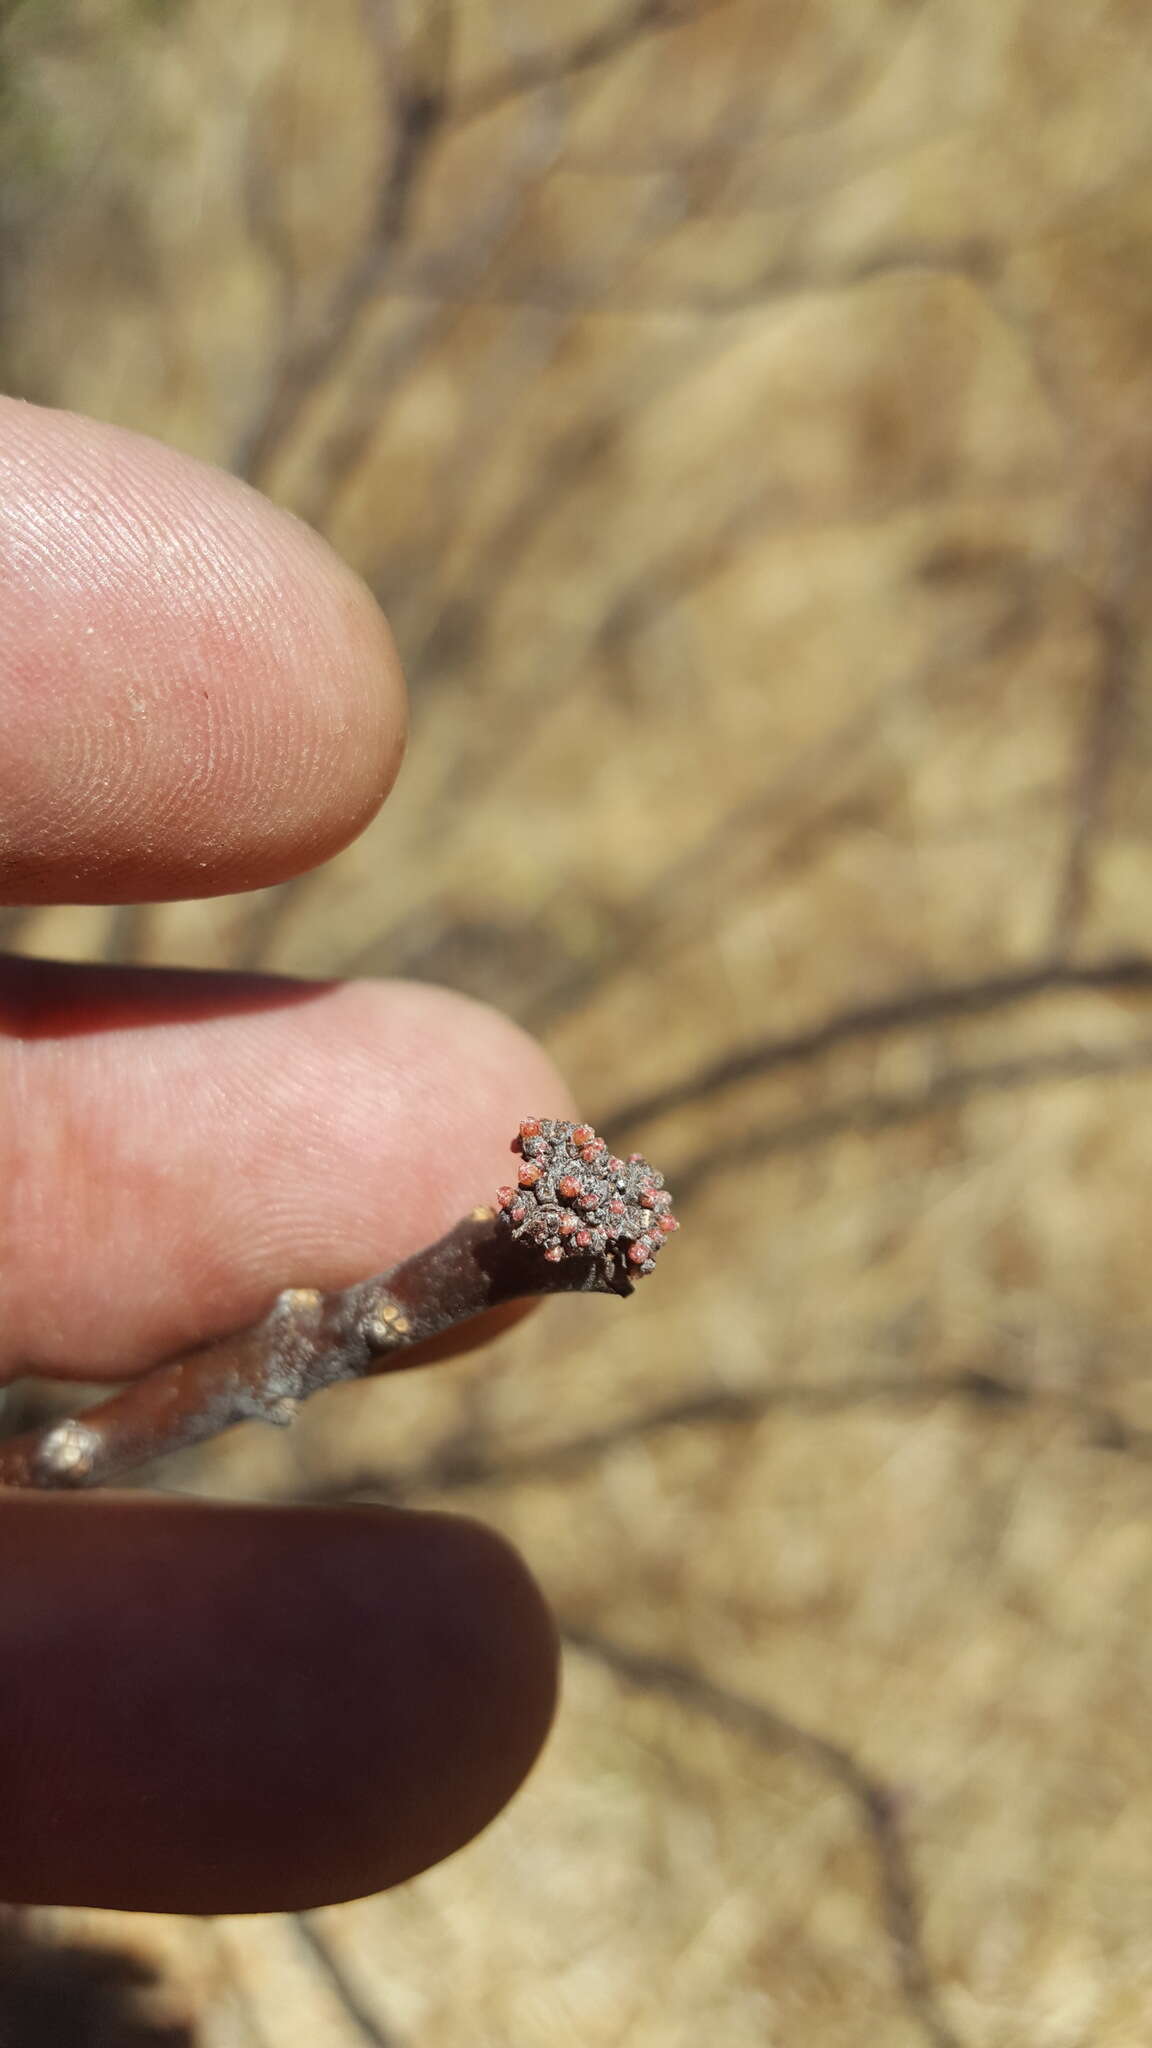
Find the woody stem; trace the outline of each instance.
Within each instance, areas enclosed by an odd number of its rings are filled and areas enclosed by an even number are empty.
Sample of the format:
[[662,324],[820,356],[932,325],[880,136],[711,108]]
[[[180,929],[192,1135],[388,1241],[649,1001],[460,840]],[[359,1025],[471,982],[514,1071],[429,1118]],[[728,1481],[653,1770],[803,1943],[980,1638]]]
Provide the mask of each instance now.
[[281,1293],[261,1322],[152,1370],[77,1417],[0,1442],[0,1486],[48,1489],[93,1487],[115,1479],[142,1463],[208,1439],[246,1420],[288,1425],[303,1401],[332,1384],[404,1368],[420,1359],[409,1355],[429,1339],[511,1301],[560,1292],[596,1292],[625,1296],[634,1291],[624,1263],[610,1253],[549,1263],[536,1243],[512,1236],[488,1209],[480,1209],[390,1271],[338,1292],[295,1287]]

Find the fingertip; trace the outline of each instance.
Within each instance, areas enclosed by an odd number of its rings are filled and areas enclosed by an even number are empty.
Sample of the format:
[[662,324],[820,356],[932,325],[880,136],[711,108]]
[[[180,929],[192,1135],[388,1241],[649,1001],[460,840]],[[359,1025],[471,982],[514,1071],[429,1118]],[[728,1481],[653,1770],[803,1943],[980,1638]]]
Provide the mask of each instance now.
[[0,714],[6,737],[0,772],[0,901],[123,901],[218,893],[269,884],[330,856],[359,832],[381,804],[398,770],[405,737],[404,694],[391,634],[367,588],[312,531],[238,480],[140,435],[12,400],[0,400]]
[[539,1591],[518,1556],[493,1533],[460,1519],[367,1508],[246,1508],[127,1495],[75,1500],[13,1496],[0,1503],[0,1552],[22,1568],[0,1580],[0,1639],[7,1678],[0,1695],[0,1896],[15,1901],[199,1914],[291,1910],[364,1895],[401,1882],[464,1845],[502,1809],[535,1761],[553,1716],[557,1666],[556,1635]]
[[[569,1095],[543,1048],[495,1010],[447,990],[387,981],[316,985],[158,971],[80,968],[13,961],[3,975],[11,1036],[0,1041],[0,1144],[21,1169],[7,1205],[0,1257],[0,1377],[17,1369],[73,1377],[128,1377],[160,1358],[254,1321],[284,1285],[347,1286],[432,1242],[473,1207],[491,1203],[509,1171],[511,1142],[523,1114],[569,1115]],[[61,1236],[68,1244],[67,1288],[61,1288]]]

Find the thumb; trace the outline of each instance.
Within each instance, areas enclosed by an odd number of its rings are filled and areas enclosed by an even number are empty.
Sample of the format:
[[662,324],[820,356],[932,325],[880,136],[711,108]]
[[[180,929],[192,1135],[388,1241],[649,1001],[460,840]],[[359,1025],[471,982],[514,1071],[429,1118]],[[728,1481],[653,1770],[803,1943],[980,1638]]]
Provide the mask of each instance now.
[[145,1495],[7,1496],[0,1498],[0,1899],[195,1914],[291,1910],[363,1895],[398,1883],[460,1848],[498,1813],[526,1775],[546,1735],[555,1699],[556,1641],[539,1592],[516,1555],[493,1534],[458,1518],[374,1508],[243,1507]]

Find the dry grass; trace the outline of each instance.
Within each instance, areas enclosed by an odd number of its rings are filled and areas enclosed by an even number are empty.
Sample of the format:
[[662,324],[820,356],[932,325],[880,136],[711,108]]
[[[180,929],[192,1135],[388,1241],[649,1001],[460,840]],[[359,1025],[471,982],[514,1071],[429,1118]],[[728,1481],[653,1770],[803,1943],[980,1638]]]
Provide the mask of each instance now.
[[415,0],[412,6],[185,0],[160,12],[95,0],[62,14],[25,0],[8,23],[6,369],[14,388],[152,431],[245,472],[326,530],[391,611],[414,689],[414,750],[395,802],[359,845],[311,880],[258,898],[140,910],[27,914],[13,936],[27,951],[429,977],[496,999],[551,1043],[594,1120],[665,1164],[687,1226],[653,1289],[634,1304],[562,1303],[487,1356],[407,1384],[330,1395],[285,1444],[242,1432],[198,1467],[214,1491],[361,1491],[466,1506],[515,1536],[555,1600],[571,1645],[565,1712],[544,1766],[512,1812],[469,1852],[401,1893],[291,1922],[188,1924],[41,1915],[41,1932],[154,1952],[201,2048],[386,2043],[393,2048],[857,2048],[1135,2048],[1152,2037],[1152,1405],[1147,1192],[1152,1165],[1152,709],[1148,688],[1152,395],[1151,11],[1141,0],[646,0]]

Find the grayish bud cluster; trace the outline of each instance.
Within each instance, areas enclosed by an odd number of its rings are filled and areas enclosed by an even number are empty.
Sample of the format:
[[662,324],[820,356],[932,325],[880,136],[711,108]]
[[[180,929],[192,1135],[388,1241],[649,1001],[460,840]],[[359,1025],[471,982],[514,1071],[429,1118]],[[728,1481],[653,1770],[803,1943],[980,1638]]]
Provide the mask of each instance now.
[[501,1187],[497,1195],[498,1210],[514,1237],[535,1243],[549,1262],[609,1255],[623,1259],[634,1278],[652,1272],[658,1251],[679,1226],[671,1213],[672,1197],[664,1188],[663,1177],[637,1153],[622,1159],[613,1154],[590,1126],[551,1119],[525,1118],[512,1148],[520,1157],[516,1186]]

